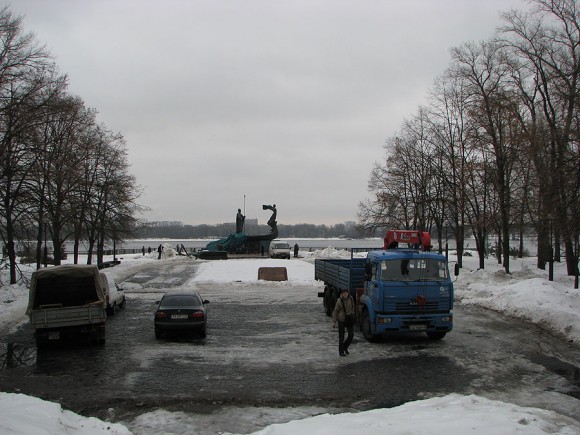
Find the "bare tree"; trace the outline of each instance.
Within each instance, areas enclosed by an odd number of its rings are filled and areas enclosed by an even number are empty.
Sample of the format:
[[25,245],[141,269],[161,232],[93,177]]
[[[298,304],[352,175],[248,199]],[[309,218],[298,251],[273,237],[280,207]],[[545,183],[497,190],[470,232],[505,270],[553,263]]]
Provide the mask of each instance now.
[[540,196],[539,234],[541,247],[546,247],[547,227],[554,228],[555,256],[559,259],[560,241],[564,244],[567,268],[570,275],[577,273],[578,216],[576,206],[579,198],[578,169],[580,165],[580,151],[578,133],[578,117],[580,65],[580,24],[577,3],[573,0],[532,0],[535,7],[530,13],[512,11],[503,15],[507,25],[501,29],[514,53],[530,65],[534,72],[535,90],[541,104],[541,113],[548,132],[547,144],[533,148],[538,155],[534,160],[538,174],[542,179],[546,187]]
[[32,232],[36,232],[36,259],[39,268],[43,242],[49,236],[53,246],[55,263],[60,264],[63,244],[73,233],[75,240],[75,263],[78,259],[78,248],[81,237],[94,237],[93,242],[98,238],[101,250],[105,240],[116,240],[129,234],[135,226],[135,214],[142,209],[135,203],[140,193],[133,176],[129,174],[124,140],[120,134],[114,135],[95,123],[96,110],[85,108],[81,99],[67,94],[67,78],[59,75],[51,58],[44,48],[38,45],[33,34],[23,32],[21,17],[14,17],[6,7],[0,9],[0,234],[7,248],[11,283],[16,283],[16,241],[33,239]]
[[465,229],[467,222],[467,196],[466,192],[470,153],[467,136],[469,126],[466,108],[467,98],[465,86],[463,81],[457,81],[447,73],[437,79],[431,93],[430,116],[433,144],[439,164],[439,169],[434,173],[444,193],[444,202],[440,205],[445,211],[444,215],[448,220],[446,228],[450,227],[456,242],[458,263],[461,268],[464,249]]
[[46,78],[52,76],[53,64],[45,49],[37,44],[34,35],[23,33],[21,17],[14,17],[7,8],[1,8],[0,13],[0,199],[2,203],[2,215],[0,220],[2,227],[2,236],[6,246],[10,268],[10,283],[16,283],[16,269],[15,224],[28,209],[27,202],[31,188],[29,173],[36,163],[37,154],[30,137],[31,118],[42,103],[40,95],[47,84]]
[[503,254],[503,264],[505,271],[509,273],[510,232],[512,196],[513,171],[519,154],[517,134],[513,127],[517,105],[511,89],[507,86],[506,77],[509,71],[506,54],[500,45],[493,42],[483,42],[479,44],[465,44],[461,47],[452,50],[452,73],[456,79],[464,81],[469,89],[468,111],[473,128],[473,142],[479,149],[482,154],[491,153],[493,165],[488,172],[490,182],[498,195],[499,217],[497,232],[501,238],[501,250]]
[[68,96],[61,99],[50,116],[48,136],[44,138],[48,142],[46,182],[46,217],[54,251],[54,264],[60,264],[63,243],[74,233],[74,221],[78,204],[76,199],[79,186],[83,186],[84,180],[82,170],[83,155],[81,151],[81,139],[80,134],[92,118],[88,116],[84,105],[80,99]]
[[399,135],[388,140],[385,146],[385,163],[375,165],[369,181],[369,190],[374,196],[373,201],[361,202],[359,206],[359,221],[361,226],[370,232],[391,227],[431,231],[439,220],[439,227],[444,217],[439,213],[442,208],[442,194],[437,177],[433,174],[438,170],[432,143],[430,125],[427,111],[421,107],[416,116],[405,122]]
[[83,219],[85,227],[85,232],[88,242],[88,263],[92,263],[92,255],[96,247],[97,263],[103,262],[105,244],[110,241],[114,243],[132,232],[136,223],[135,214],[142,209],[136,202],[141,193],[140,189],[133,176],[129,174],[129,167],[124,138],[119,134],[113,134],[100,125],[92,131],[92,148],[91,153],[96,159],[85,167],[86,191],[91,193],[87,195],[86,212]]

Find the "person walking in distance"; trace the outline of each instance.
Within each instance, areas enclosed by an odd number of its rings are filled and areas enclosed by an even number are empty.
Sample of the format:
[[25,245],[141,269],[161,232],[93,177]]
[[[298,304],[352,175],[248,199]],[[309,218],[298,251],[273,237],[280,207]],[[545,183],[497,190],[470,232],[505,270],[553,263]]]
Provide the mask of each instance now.
[[[353,299],[350,295],[348,289],[341,290],[340,296],[337,301],[332,314],[333,328],[336,328],[336,324],[338,320],[339,350],[339,356],[345,356],[349,354],[348,348],[352,342],[354,334],[353,332],[355,317],[355,305]],[[344,338],[346,328],[348,334],[346,340]]]

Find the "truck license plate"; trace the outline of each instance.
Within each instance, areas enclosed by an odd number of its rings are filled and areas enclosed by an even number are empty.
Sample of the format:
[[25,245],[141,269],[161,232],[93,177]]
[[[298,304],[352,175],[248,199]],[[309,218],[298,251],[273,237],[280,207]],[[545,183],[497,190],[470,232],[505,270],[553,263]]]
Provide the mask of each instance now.
[[174,314],[170,316],[172,317],[170,318],[175,319],[187,319],[188,315],[186,314]]
[[409,324],[409,329],[412,330],[423,330],[427,329],[427,326],[423,324],[411,324],[410,326]]
[[51,340],[58,340],[60,338],[59,331],[49,331],[48,335],[48,339]]

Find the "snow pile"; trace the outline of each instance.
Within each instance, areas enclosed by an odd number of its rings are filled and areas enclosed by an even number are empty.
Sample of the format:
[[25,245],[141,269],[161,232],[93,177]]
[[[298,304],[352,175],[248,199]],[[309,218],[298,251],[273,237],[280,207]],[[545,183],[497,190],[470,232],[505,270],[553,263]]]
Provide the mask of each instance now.
[[[580,422],[554,412],[530,407],[522,407],[473,395],[465,396],[452,394],[444,397],[410,402],[395,408],[374,410],[357,413],[346,413],[335,415],[325,414],[268,426],[255,435],[293,435],[297,433],[347,435],[359,433],[426,434],[470,433],[476,435],[545,434],[580,434]],[[19,435],[69,433],[78,435],[117,434],[132,434],[124,425],[105,422],[92,417],[86,418],[62,409],[60,405],[21,394],[0,393],[0,433]],[[196,433],[196,421],[184,413],[172,413],[160,410],[136,418],[137,426],[144,431],[138,433],[154,433],[162,421],[165,433]]]
[[329,247],[324,249],[311,252],[300,252],[300,256],[306,258],[310,259],[319,258],[351,258],[351,252],[345,249],[338,249],[331,247]]
[[293,435],[297,433],[318,434],[349,435],[359,433],[411,434],[446,434],[450,433],[482,435],[492,434],[496,435],[544,433],[577,434],[580,429],[578,422],[553,412],[534,408],[526,408],[498,401],[489,400],[475,395],[465,396],[453,394],[444,397],[412,402],[390,409],[380,409],[357,413],[345,413],[337,415],[325,414],[301,420],[297,420],[282,424],[272,425],[258,432],[259,435]]
[[1,317],[0,324],[0,331],[3,326],[7,326],[9,331],[12,331],[16,329],[23,323],[29,320],[24,314],[28,305],[28,299],[29,291],[25,284],[19,284],[15,285],[11,285],[0,287],[0,313]]
[[312,260],[318,258],[349,258],[354,257],[361,258],[365,258],[367,254],[367,250],[358,251],[351,254],[351,251],[347,249],[337,249],[333,247],[329,247],[327,248],[310,252],[300,252],[300,258],[303,258],[307,260]]
[[511,274],[506,274],[499,264],[486,264],[486,270],[474,270],[472,262],[476,263],[476,259],[467,259],[468,263],[462,270],[455,286],[456,299],[464,304],[473,304],[481,306],[532,322],[540,326],[562,334],[571,342],[580,344],[580,291],[573,288],[573,277],[565,276],[565,265],[561,264],[556,265],[557,269],[554,275],[554,281],[550,282],[546,279],[547,271],[543,271],[531,266],[532,259],[511,260]]
[[42,435],[63,434],[67,433],[77,435],[112,434],[132,434],[125,426],[102,421],[92,417],[86,418],[67,410],[63,410],[59,404],[54,403],[21,394],[0,393],[0,433],[5,434]]

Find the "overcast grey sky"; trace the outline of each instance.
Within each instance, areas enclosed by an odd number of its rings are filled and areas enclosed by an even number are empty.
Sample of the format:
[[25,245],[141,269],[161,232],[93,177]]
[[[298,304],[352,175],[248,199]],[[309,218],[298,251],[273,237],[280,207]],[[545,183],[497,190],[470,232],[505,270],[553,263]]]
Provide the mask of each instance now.
[[7,0],[7,4],[15,15],[24,15],[24,27],[49,49],[61,71],[69,76],[70,91],[99,112],[98,120],[126,139],[132,173],[144,190],[139,202],[152,209],[144,216],[149,220],[180,220],[187,224],[212,224],[234,221],[237,208],[245,208],[247,216],[265,224],[271,212],[262,210],[262,204],[277,204],[279,224],[313,223],[330,225],[355,220],[359,202],[367,197],[367,183],[374,162],[384,159],[383,144],[425,101],[433,80],[449,66],[449,49],[465,42],[488,39],[500,23],[499,11],[528,7],[522,0],[300,0],[296,1],[254,0]]

